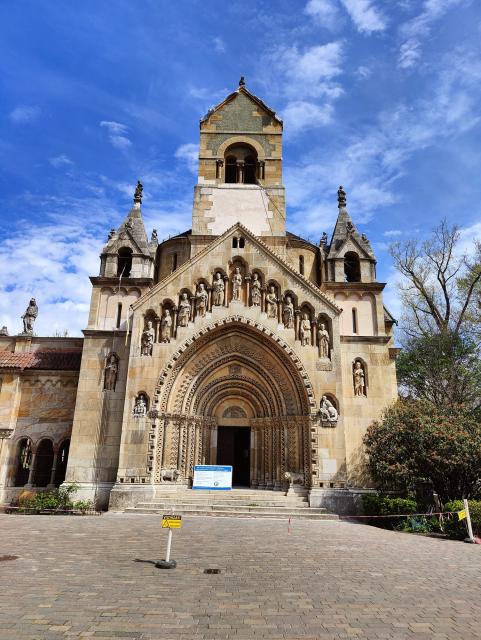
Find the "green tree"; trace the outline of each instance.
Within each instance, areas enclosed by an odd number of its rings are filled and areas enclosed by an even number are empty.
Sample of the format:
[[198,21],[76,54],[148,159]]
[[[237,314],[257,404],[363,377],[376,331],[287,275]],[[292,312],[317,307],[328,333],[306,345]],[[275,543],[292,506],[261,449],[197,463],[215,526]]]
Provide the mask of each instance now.
[[368,465],[373,478],[383,489],[396,489],[412,491],[418,483],[429,481],[443,502],[463,497],[469,498],[477,495],[481,487],[481,423],[476,412],[461,406],[438,405],[425,400],[401,399],[385,411],[380,421],[374,422],[368,429],[364,441],[369,460]]

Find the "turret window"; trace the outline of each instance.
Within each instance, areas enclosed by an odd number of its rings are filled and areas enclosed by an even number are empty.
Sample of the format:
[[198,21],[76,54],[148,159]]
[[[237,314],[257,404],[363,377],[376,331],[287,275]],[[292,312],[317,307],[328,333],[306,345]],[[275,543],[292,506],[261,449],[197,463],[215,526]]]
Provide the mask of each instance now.
[[359,256],[354,252],[347,252],[344,257],[344,266],[345,282],[361,282],[361,276],[360,263]]
[[226,150],[225,159],[225,183],[257,184],[258,172],[259,165],[258,160],[257,153],[254,148],[246,144],[233,144]]
[[299,258],[299,271],[303,276],[304,274],[304,256],[300,255]]
[[132,266],[132,248],[124,247],[118,250],[117,277],[130,277]]

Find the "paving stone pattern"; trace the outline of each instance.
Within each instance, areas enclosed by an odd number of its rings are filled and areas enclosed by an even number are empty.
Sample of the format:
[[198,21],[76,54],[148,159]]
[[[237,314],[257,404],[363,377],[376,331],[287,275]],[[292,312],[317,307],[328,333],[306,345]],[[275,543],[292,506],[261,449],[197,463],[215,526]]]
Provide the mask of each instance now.
[[[179,563],[174,571],[157,570],[150,561],[163,557],[166,532],[161,530],[159,516],[130,514],[106,514],[100,517],[0,516],[0,554],[19,558],[0,562],[2,593],[0,601],[0,640],[82,638],[162,640],[221,639],[337,639],[341,638],[470,640],[481,637],[481,546],[386,531],[346,522],[293,521],[290,534],[285,520],[188,517],[180,531],[174,531],[173,556]],[[208,567],[221,569],[220,575],[203,574]]]

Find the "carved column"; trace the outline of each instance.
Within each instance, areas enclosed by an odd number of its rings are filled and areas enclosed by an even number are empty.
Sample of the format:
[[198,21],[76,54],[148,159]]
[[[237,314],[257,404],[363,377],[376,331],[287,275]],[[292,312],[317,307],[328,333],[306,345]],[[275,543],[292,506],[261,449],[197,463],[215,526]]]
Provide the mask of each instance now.
[[207,311],[210,312],[212,311],[212,295],[213,287],[209,285],[207,286],[208,298]]
[[239,161],[238,159],[237,164],[238,179],[237,182],[243,184],[244,182],[244,165],[245,165],[244,161]]
[[275,489],[281,489],[280,478],[280,446],[279,430],[277,422],[273,420],[271,428],[272,436],[272,473],[273,485]]
[[195,304],[196,298],[195,296],[191,296],[190,299],[191,304],[190,315],[190,321],[193,322],[195,317]]
[[282,324],[282,300],[283,299],[279,298],[277,303],[278,313],[278,323],[281,324]]
[[264,312],[266,312],[266,301],[265,303],[266,295],[266,288],[267,287],[263,286],[261,288],[261,310]]
[[155,448],[156,454],[155,458],[156,460],[156,469],[154,469],[154,477],[156,482],[160,482],[161,478],[161,471],[164,464],[164,455],[165,449],[164,445],[165,439],[165,430],[166,418],[162,418],[157,420],[156,436]]
[[219,159],[217,159],[216,162],[216,179],[221,179],[222,177],[222,168],[224,163],[223,160]]
[[265,161],[260,161],[259,164],[259,176],[261,180],[264,180],[265,178]]
[[154,342],[156,343],[160,342],[160,323],[161,321],[159,317],[156,317],[155,320],[155,333]]
[[37,453],[36,451],[33,451],[32,454],[30,465],[28,478],[27,483],[24,487],[30,488],[33,486],[33,482],[35,471],[36,471]]
[[294,314],[295,320],[295,340],[300,340],[300,321],[301,311],[300,309],[296,309]]
[[250,305],[250,285],[251,277],[250,275],[246,275],[245,277],[246,285],[246,306],[249,307]]
[[317,343],[317,321],[315,318],[311,323],[311,345],[316,347]]
[[173,318],[171,330],[171,334],[174,339],[177,337],[177,329],[178,311],[178,307],[174,306],[172,310],[173,312]]
[[216,423],[211,427],[210,434],[210,464],[217,464],[217,444],[218,432],[217,425]]
[[265,424],[264,428],[265,438],[265,451],[266,473],[266,488],[273,488],[274,484],[273,475],[273,440],[272,425],[270,421]]
[[193,468],[196,463],[196,422],[195,418],[191,418],[187,420],[186,431],[187,429],[187,437],[185,459],[186,457],[185,472],[185,477],[188,478],[193,479]]
[[58,451],[56,450],[55,449],[54,454],[52,466],[49,483],[47,486],[47,489],[54,489],[55,487],[55,479],[56,471],[58,456]]
[[228,293],[229,279],[228,275],[224,275],[223,277],[224,283],[224,304],[223,302],[224,307],[227,307],[228,305]]

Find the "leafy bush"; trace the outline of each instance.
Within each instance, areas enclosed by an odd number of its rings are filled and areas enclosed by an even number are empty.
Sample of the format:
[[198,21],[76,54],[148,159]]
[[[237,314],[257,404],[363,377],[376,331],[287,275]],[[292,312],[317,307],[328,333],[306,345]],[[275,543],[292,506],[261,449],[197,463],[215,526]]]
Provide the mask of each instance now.
[[[468,536],[467,531],[466,520],[459,521],[458,516],[455,514],[448,519],[446,519],[444,527],[445,531],[449,537],[462,540]],[[474,535],[481,535],[481,501],[469,500],[469,507],[473,531]],[[457,500],[446,503],[444,506],[444,511],[451,512],[456,512],[464,509],[464,505],[462,500]]]
[[92,500],[80,500],[75,502],[74,502],[73,506],[74,510],[79,511],[84,513],[88,511],[93,511],[94,509],[94,505]]
[[22,501],[21,506],[22,508],[30,510],[54,510],[61,511],[72,510],[74,507],[74,503],[71,497],[78,491],[78,485],[74,484],[64,487],[57,488],[51,491],[38,493],[34,496],[26,499]]
[[[370,516],[384,516],[396,514],[412,514],[418,512],[418,507],[415,500],[408,498],[393,497],[393,498],[376,494],[364,494],[362,498],[364,514]],[[384,528],[396,528],[402,519],[395,516],[391,518],[375,518],[369,519],[369,524]]]
[[431,533],[435,532],[438,533],[442,532],[441,525],[439,518],[435,516],[431,517],[421,516],[412,516],[402,520],[395,529],[402,531],[416,533]]

